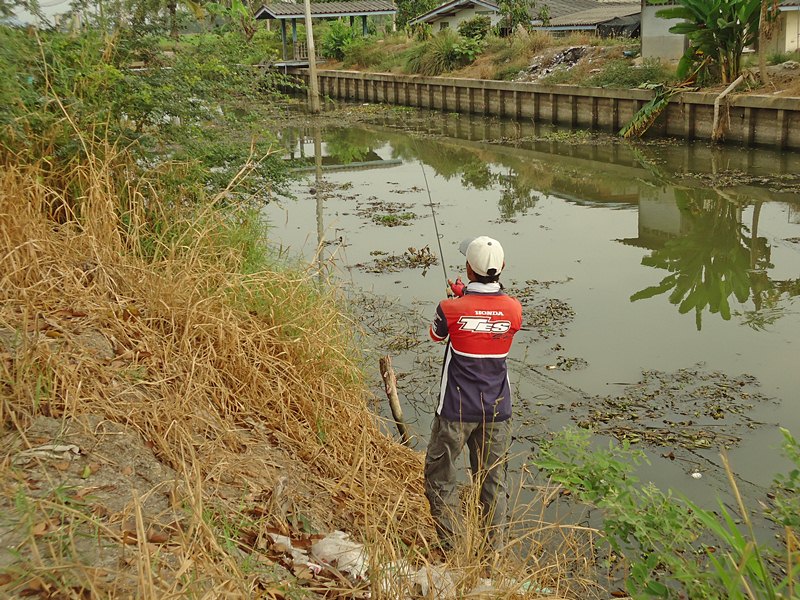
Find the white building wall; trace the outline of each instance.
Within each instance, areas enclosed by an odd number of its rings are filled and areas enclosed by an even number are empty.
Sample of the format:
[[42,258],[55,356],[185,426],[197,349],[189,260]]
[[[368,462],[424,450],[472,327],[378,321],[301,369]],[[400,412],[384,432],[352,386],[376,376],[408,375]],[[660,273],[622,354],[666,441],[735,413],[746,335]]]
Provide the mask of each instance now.
[[[438,19],[432,23],[433,30],[437,31],[442,29],[449,28],[457,30],[458,26],[461,22],[466,21],[481,15],[489,16],[491,21],[492,26],[496,25],[500,19],[500,14],[496,11],[490,11],[482,7],[464,9],[452,16]],[[447,25],[442,26],[443,22]]]
[[800,11],[782,11],[774,29],[772,36],[768,44],[768,53],[792,53],[800,50]]
[[687,46],[686,36],[670,33],[668,29],[682,20],[664,19],[656,16],[657,12],[667,7],[646,5],[643,1],[641,23],[642,58],[655,58],[667,60],[677,60],[682,57]]

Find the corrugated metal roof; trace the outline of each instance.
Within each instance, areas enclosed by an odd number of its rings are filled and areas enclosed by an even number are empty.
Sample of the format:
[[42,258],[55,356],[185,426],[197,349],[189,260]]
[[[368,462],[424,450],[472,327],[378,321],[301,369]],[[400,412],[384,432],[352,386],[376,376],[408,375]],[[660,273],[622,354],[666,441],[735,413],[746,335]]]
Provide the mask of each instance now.
[[[323,2],[311,3],[311,13],[313,17],[321,17],[356,16],[376,14],[392,14],[398,11],[392,2],[388,0],[355,0],[357,1],[331,2]],[[256,19],[280,19],[303,18],[305,14],[304,4],[284,2],[278,2],[265,5],[256,12]]]
[[453,0],[444,3],[429,11],[410,20],[408,24],[422,23],[434,21],[436,17],[449,15],[452,12],[456,12],[463,9],[471,7],[475,5],[491,10],[499,10],[496,2],[489,0]]
[[[533,17],[537,18],[540,11],[543,7],[547,7],[550,20],[557,19],[570,14],[574,14],[579,12],[609,5],[608,3],[595,0],[541,0],[536,2],[535,8],[531,12]],[[612,5],[626,4],[636,6],[638,11],[641,5],[640,0],[631,0],[626,2],[618,1],[611,4]]]
[[625,3],[627,4],[606,4],[589,9],[571,13],[557,18],[551,18],[548,24],[551,27],[580,26],[587,26],[596,25],[615,18],[638,14],[641,12],[641,6],[638,4]]
[[800,8],[800,0],[780,0],[778,4],[779,8],[786,7],[796,7]]

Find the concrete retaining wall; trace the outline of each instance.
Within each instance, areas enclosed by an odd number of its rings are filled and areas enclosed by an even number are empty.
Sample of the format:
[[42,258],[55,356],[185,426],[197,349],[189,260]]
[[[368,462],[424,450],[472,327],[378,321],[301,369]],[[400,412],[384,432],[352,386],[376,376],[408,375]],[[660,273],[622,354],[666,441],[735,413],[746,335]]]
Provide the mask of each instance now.
[[[434,109],[449,112],[466,113],[546,122],[569,127],[618,132],[653,95],[649,90],[621,90],[559,85],[549,86],[540,84],[342,71],[318,71],[320,93],[331,98],[357,102],[385,103]],[[730,119],[725,141],[751,146],[760,145],[786,149],[800,149],[800,99],[768,96],[731,96],[728,111]],[[675,136],[690,139],[711,139],[715,94],[686,92],[676,96],[648,132],[648,136]],[[308,77],[306,70],[297,69],[289,73],[303,79]]]

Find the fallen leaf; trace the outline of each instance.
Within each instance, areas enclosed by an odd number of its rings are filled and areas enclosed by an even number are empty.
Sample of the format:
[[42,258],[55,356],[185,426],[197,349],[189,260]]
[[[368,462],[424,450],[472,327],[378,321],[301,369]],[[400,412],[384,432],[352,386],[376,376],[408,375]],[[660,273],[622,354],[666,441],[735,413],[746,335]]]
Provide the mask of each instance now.
[[54,467],[58,470],[63,472],[68,470],[70,466],[70,462],[68,461],[58,461],[53,464]]
[[170,538],[169,534],[163,530],[159,529],[152,529],[148,531],[147,540],[152,543],[159,544],[166,543]]
[[127,545],[137,545],[138,539],[135,531],[124,530],[122,534],[122,542]]
[[314,574],[311,571],[307,566],[298,567],[294,572],[296,578],[302,580],[310,580],[314,578]]
[[121,474],[125,476],[130,476],[134,474],[134,468],[130,466],[126,466],[121,469]]
[[12,581],[13,581],[13,577],[10,574],[6,573],[0,573],[0,586],[4,586],[8,584]]
[[48,521],[42,521],[35,524],[31,529],[31,534],[36,537],[41,536],[52,530],[52,524]]

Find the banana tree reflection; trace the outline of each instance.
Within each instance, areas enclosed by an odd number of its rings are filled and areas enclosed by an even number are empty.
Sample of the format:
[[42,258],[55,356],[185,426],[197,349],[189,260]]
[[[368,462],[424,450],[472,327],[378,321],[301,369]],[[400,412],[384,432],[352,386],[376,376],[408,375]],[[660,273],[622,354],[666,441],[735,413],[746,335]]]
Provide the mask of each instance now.
[[697,330],[701,330],[703,313],[706,309],[713,314],[718,314],[725,320],[731,320],[731,297],[742,304],[751,299],[753,308],[742,313],[744,323],[755,328],[762,328],[778,319],[783,311],[780,303],[785,295],[796,296],[798,292],[798,281],[772,281],[769,276],[771,249],[766,239],[757,235],[760,203],[755,204],[751,229],[742,222],[743,205],[732,201],[723,195],[702,190],[675,190],[677,205],[688,226],[684,235],[666,241],[663,246],[642,259],[642,265],[668,270],[670,274],[657,285],[645,288],[629,297],[632,302],[668,293],[668,299],[683,314],[694,310]]

